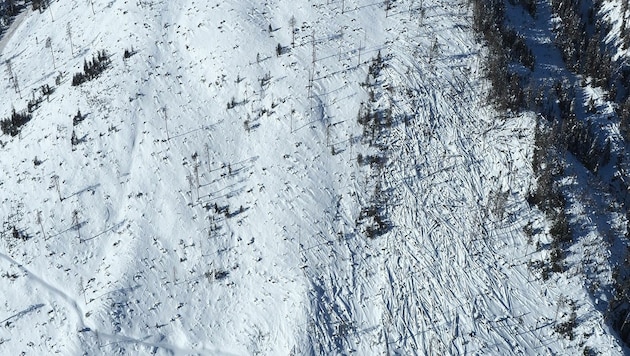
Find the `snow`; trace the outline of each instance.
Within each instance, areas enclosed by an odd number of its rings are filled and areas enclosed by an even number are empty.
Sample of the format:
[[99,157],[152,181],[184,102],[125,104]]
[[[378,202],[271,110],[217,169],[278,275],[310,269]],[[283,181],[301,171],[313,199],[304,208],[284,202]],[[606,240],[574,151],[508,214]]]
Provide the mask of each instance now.
[[[36,89],[47,83],[56,90],[35,112],[18,137],[1,136],[0,215],[6,223],[0,246],[0,321],[0,354],[254,354],[546,354],[580,352],[582,342],[605,354],[625,353],[582,283],[560,276],[545,282],[528,267],[533,255],[546,253],[529,244],[523,229],[532,221],[545,230],[544,217],[524,201],[534,180],[531,166],[534,120],[530,114],[504,118],[487,104],[488,83],[481,76],[482,47],[474,40],[467,6],[458,1],[396,1],[388,12],[384,4],[357,0],[305,2],[297,1],[93,1],[95,15],[87,1],[55,1],[45,13],[25,12],[0,43],[0,62],[10,59],[22,93],[15,93],[4,70],[0,75],[4,87],[0,118],[23,108]],[[371,146],[356,119],[362,103],[382,112],[390,108],[395,122]],[[571,311],[566,300],[579,300],[580,315],[590,315],[591,337],[570,341],[553,330]],[[372,203],[377,185],[385,198],[383,208],[391,229],[374,239],[367,237],[360,210]],[[111,65],[101,76],[78,87],[71,86],[72,75],[82,70],[84,61],[105,48],[111,56]],[[386,67],[365,86],[368,69],[380,50]],[[359,164],[356,156],[386,155],[384,166]],[[10,231],[14,225],[33,238],[16,241]],[[296,19],[295,47],[291,45],[291,17]],[[78,109],[87,118],[79,124],[71,123]],[[70,138],[73,131],[85,141],[72,146]],[[132,49],[137,53],[123,61],[123,50]],[[66,33],[70,23],[73,48]],[[278,44],[287,52],[277,55]],[[49,36],[53,49],[44,46]]]

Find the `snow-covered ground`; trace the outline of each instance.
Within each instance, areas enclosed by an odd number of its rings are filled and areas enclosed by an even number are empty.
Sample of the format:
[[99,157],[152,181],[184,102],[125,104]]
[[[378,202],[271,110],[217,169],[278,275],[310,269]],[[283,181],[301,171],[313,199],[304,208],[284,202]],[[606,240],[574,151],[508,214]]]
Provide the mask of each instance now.
[[[0,216],[4,225],[0,248],[0,354],[351,354],[546,354],[582,352],[585,345],[606,355],[626,352],[604,322],[604,317],[582,281],[557,274],[545,282],[528,264],[546,253],[529,243],[523,228],[531,223],[545,233],[543,214],[530,209],[525,199],[532,184],[533,116],[503,117],[486,104],[487,84],[480,73],[483,50],[472,35],[469,10],[464,1],[309,1],[87,1],[59,0],[43,13],[27,12],[0,43],[3,87],[0,118],[25,108],[43,84],[54,88],[16,137],[0,135]],[[100,50],[106,50],[112,63],[98,78],[72,87],[72,76]],[[356,120],[365,109],[393,119],[372,133]],[[573,308],[579,310],[581,333],[571,341],[555,330],[569,319]],[[368,207],[375,207],[386,227],[371,239]],[[369,74],[380,54],[383,66],[377,76]],[[8,59],[20,92],[5,69]],[[85,120],[72,123],[79,109]],[[17,239],[13,227],[29,238]],[[134,54],[123,60],[126,48]]]

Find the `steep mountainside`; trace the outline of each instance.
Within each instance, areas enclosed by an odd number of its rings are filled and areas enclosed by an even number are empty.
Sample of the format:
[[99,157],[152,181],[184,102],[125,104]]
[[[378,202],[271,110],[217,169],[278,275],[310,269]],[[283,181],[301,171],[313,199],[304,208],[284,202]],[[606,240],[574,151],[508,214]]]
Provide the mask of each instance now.
[[[474,10],[468,1],[438,0],[430,2],[414,0],[258,1],[59,0],[15,3],[19,11],[7,20],[0,44],[2,99],[0,103],[0,219],[0,354],[262,354],[548,354],[596,351],[606,355],[628,352],[606,316],[606,301],[612,292],[596,294],[581,272],[551,273],[541,265],[553,258],[553,220],[527,199],[540,181],[534,164],[539,118],[530,110],[506,112],[487,100],[492,88],[483,66],[490,51],[474,32]],[[603,233],[593,233],[579,250],[602,266],[597,278],[611,280],[610,248]]]
[[[605,320],[625,343],[630,342],[630,276],[628,266],[628,236],[630,232],[628,202],[628,150],[630,114],[630,63],[628,59],[629,32],[627,26],[630,14],[628,1],[571,0],[532,1],[528,0],[504,2],[499,0],[490,2],[474,1],[475,28],[484,36],[489,50],[486,72],[492,84],[494,101],[497,106],[515,112],[533,112],[537,114],[535,149],[532,161],[537,184],[527,199],[531,206],[544,212],[550,222],[550,239],[539,240],[536,244],[549,252],[548,257],[534,262],[546,280],[553,274],[574,275],[583,280],[596,304],[605,315]],[[582,318],[577,311],[575,321]]]

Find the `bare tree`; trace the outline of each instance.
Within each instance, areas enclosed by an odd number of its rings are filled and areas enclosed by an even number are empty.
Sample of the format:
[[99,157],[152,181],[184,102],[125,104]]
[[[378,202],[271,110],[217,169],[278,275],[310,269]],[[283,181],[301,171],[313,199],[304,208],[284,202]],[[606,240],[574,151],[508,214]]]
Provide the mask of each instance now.
[[38,210],[37,212],[36,219],[37,224],[40,226],[42,234],[45,240],[46,238],[45,231],[44,231],[42,218],[41,213],[42,212]]
[[5,61],[7,69],[6,67],[6,69],[9,80],[20,97],[21,99],[21,92],[19,86],[17,77],[13,71],[12,66],[12,64],[10,60]]
[[316,46],[315,33],[313,29],[312,36],[312,61],[313,67],[316,61]]
[[52,42],[50,37],[47,37],[45,44],[45,45],[46,48],[50,48],[51,52],[54,69],[56,69],[55,58],[54,59],[54,54],[52,46]]
[[9,80],[12,81],[13,81],[14,75],[13,76],[12,64],[10,60],[11,59],[7,59],[5,63],[6,65],[6,69],[8,77],[9,75]]
[[68,21],[67,26],[67,31],[66,31],[70,44],[71,48],[71,52],[74,57],[73,45],[72,40],[72,34],[71,25]]
[[76,208],[72,213],[72,227],[77,230],[78,238],[80,243],[82,242],[81,235],[80,231],[81,225],[79,221],[79,212]]
[[210,148],[207,142],[206,144],[205,142],[204,147],[206,151],[206,153],[208,169],[210,169]]
[[79,290],[81,294],[83,294],[85,304],[87,304],[87,302],[85,294],[85,290],[83,277],[80,277],[79,284]]
[[199,175],[199,171],[200,163],[198,159],[198,155],[196,152],[192,155],[193,161],[194,159],[194,164],[193,169],[194,167],[195,180],[197,192],[197,196],[199,196],[200,180]]
[[289,23],[291,27],[292,42],[291,43],[292,47],[295,47],[295,32],[296,20],[294,16],[291,16]]
[[60,192],[59,176],[57,175],[53,175],[51,178],[53,186],[55,187],[59,197],[60,201],[63,201],[63,198]]
[[170,141],[170,138],[168,128],[168,119],[167,114],[166,107],[162,107],[161,110],[162,111],[165,123],[165,128],[167,139],[167,141]]
[[[187,178],[189,185],[189,189],[191,197],[191,204],[194,204],[195,200],[194,192],[195,188],[194,180],[193,176],[189,174],[188,176],[187,174]],[[198,195],[197,193],[197,197],[198,199]]]

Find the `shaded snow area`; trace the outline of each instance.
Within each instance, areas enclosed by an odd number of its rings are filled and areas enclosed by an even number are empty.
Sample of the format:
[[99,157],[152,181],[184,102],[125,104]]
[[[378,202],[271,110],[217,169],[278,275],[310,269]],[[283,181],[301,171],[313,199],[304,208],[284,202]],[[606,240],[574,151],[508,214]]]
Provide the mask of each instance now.
[[[605,323],[603,314],[582,280],[559,274],[545,281],[529,264],[546,252],[528,240],[524,227],[549,230],[543,214],[524,200],[534,182],[531,166],[535,120],[530,114],[506,118],[487,105],[488,86],[481,73],[483,49],[471,31],[471,12],[464,1],[328,1],[58,0],[42,13],[25,10],[0,43],[1,119],[31,108],[31,117],[14,135],[0,135],[0,219],[0,354],[177,355],[462,354],[580,354],[585,346],[604,354],[623,354],[625,350]],[[560,332],[579,310],[580,336],[570,338]],[[92,67],[100,70],[79,85],[72,85],[74,75]]]

